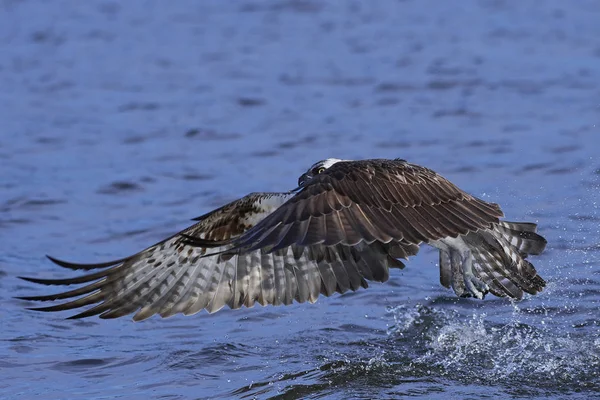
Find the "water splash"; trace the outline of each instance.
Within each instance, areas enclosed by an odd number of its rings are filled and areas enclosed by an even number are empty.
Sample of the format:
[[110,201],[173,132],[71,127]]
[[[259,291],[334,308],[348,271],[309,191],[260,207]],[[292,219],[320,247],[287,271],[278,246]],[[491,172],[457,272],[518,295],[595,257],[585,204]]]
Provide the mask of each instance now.
[[523,322],[523,316],[518,308],[513,314],[513,318],[504,324],[496,323],[484,313],[467,315],[451,310],[418,305],[412,308],[401,306],[390,309],[396,323],[387,333],[401,343],[412,342],[415,364],[439,368],[441,375],[463,382],[476,382],[484,384],[511,384],[515,382],[535,388],[547,388],[600,389],[600,338],[597,332],[579,332],[568,331],[557,324],[540,323],[539,326]]

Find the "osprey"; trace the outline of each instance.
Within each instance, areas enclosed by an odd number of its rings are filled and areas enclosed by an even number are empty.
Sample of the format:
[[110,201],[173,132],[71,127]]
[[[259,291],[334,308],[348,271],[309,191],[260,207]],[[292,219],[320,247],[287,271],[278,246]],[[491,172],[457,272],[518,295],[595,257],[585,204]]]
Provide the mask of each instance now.
[[389,278],[389,268],[403,268],[404,264],[397,259],[416,255],[421,244],[426,243],[439,249],[440,283],[460,296],[482,299],[489,292],[499,297],[521,298],[524,292],[534,294],[543,289],[545,282],[526,259],[529,254],[540,254],[544,249],[547,241],[536,233],[536,224],[499,221],[503,214],[499,206],[471,196],[432,170],[401,160],[376,159],[356,161],[328,159],[316,163],[299,178],[297,190],[279,193],[253,193],[197,218],[196,224],[132,256],[101,264],[74,264],[48,257],[59,266],[75,270],[98,270],[75,278],[63,279],[22,278],[32,282],[47,285],[84,285],[69,291],[41,296],[21,297],[26,300],[45,301],[75,299],[57,305],[32,309],[42,311],[61,311],[93,306],[70,318],[79,318],[98,315],[102,318],[116,318],[135,312],[134,320],[142,320],[156,314],[166,317],[179,313],[190,315],[205,309],[211,313],[227,305],[231,308],[252,307],[255,303],[276,305],[316,301],[320,294],[327,296],[368,287],[367,281],[384,282]]

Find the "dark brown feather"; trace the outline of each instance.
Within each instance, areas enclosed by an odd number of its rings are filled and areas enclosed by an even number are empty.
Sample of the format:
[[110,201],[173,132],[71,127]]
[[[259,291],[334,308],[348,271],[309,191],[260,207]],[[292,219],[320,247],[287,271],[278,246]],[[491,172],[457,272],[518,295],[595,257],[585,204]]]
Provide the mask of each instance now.
[[[308,182],[305,187],[286,203],[247,232],[231,242],[234,250],[266,248],[278,249],[294,243],[306,246],[321,243],[333,244],[340,242],[340,231],[336,229],[328,230],[328,226],[337,226],[340,220],[348,219],[344,227],[345,238],[341,243],[352,246],[360,242],[372,243],[376,240],[385,243],[392,241],[405,241],[416,244],[437,240],[444,237],[461,235],[484,228],[489,228],[503,214],[497,205],[474,198],[431,170],[399,160],[366,160],[350,162],[338,162]],[[289,224],[293,226],[289,229],[282,229]],[[302,223],[302,230],[295,227]]]

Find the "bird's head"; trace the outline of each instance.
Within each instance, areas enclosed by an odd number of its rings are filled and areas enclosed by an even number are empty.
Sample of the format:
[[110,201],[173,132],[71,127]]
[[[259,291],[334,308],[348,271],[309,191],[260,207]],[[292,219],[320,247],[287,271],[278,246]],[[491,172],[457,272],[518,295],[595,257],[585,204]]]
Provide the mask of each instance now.
[[299,178],[298,182],[298,186],[302,187],[315,176],[322,173],[336,163],[342,161],[348,161],[334,158],[329,158],[324,160],[319,161],[314,164],[308,169],[306,173],[302,174]]

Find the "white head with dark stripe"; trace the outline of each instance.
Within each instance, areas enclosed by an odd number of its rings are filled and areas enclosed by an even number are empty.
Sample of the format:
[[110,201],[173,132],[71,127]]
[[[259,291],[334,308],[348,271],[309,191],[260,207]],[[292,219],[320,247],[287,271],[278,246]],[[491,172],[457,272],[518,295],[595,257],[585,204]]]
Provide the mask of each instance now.
[[298,182],[298,186],[301,187],[303,186],[315,176],[322,173],[336,163],[342,161],[348,161],[350,160],[345,160],[334,158],[329,158],[324,160],[319,161],[314,164],[308,169],[306,173],[302,174],[299,178]]

